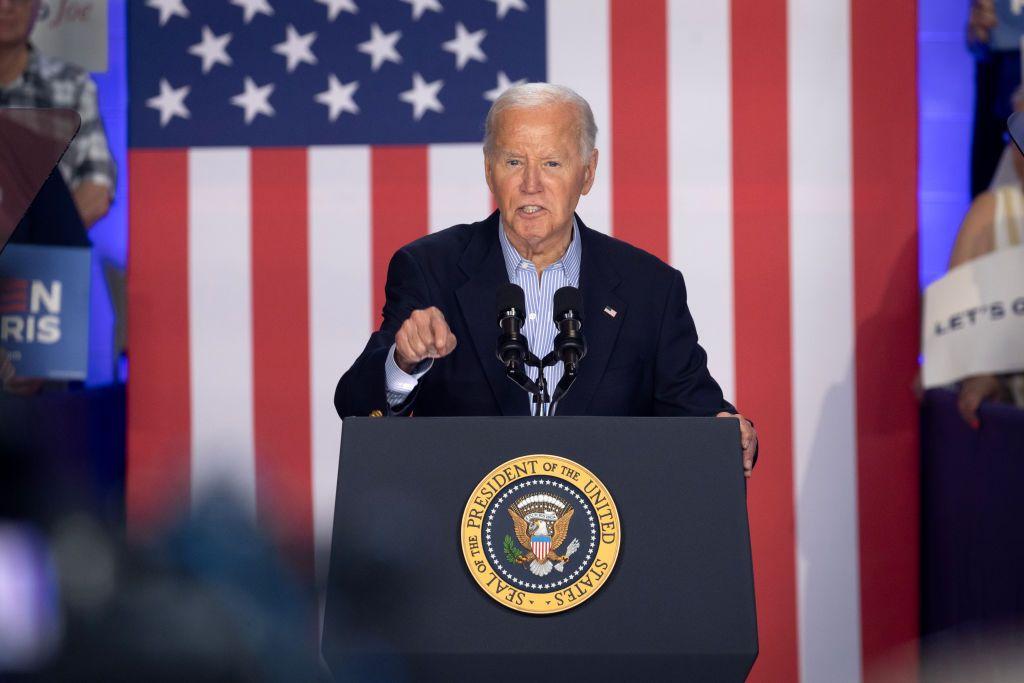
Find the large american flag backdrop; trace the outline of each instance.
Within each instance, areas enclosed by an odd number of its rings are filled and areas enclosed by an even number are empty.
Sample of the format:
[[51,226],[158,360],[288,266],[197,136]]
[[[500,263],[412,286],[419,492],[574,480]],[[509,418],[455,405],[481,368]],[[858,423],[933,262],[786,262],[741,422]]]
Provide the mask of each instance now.
[[429,231],[483,218],[491,211],[479,145],[488,99],[512,81],[547,80],[572,86],[592,103],[600,130],[597,182],[578,210],[587,223],[648,250],[681,269],[713,373],[736,404],[756,421],[761,437],[760,462],[748,490],[761,645],[754,680],[862,680],[917,632],[918,488],[916,408],[910,391],[917,348],[916,23],[914,3],[856,0],[137,0],[130,10],[130,349],[128,507],[131,528],[142,531],[170,507],[192,504],[225,479],[255,517],[322,577],[330,531],[341,425],[331,403],[335,384],[378,322],[387,260],[397,247]]

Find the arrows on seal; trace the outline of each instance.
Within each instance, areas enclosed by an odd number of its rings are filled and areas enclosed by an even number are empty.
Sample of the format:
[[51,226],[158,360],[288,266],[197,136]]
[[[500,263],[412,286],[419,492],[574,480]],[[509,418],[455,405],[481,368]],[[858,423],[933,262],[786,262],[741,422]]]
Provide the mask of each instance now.
[[[567,548],[565,555],[566,559],[570,557],[578,550],[580,544],[578,539],[574,538]],[[553,567],[558,571],[561,572],[564,570],[564,562],[560,562]]]

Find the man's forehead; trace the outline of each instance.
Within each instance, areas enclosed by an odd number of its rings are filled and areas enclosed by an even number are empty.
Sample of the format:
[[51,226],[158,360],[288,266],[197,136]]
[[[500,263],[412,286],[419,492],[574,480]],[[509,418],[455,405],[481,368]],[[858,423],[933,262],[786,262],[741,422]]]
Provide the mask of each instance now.
[[497,150],[519,152],[528,147],[536,154],[538,146],[551,153],[564,153],[566,147],[574,147],[579,136],[579,130],[575,118],[562,116],[556,113],[547,114],[531,110],[527,116],[500,116],[495,129],[495,146]]
[[542,158],[551,158],[567,156],[572,153],[572,148],[567,144],[563,144],[556,147],[549,147],[537,148],[530,146],[502,145],[500,144],[496,146],[496,153],[502,157],[527,157],[534,156]]

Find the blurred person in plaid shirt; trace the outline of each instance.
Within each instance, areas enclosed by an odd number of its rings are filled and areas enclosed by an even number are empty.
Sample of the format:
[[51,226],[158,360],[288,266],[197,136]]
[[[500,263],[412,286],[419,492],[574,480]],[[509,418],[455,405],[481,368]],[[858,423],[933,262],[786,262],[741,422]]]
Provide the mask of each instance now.
[[99,115],[96,85],[85,70],[40,54],[27,41],[39,10],[39,0],[0,0],[0,107],[64,107],[77,111],[82,120],[81,128],[60,163],[61,173],[71,192],[76,206],[86,228],[90,227],[108,212],[112,199],[115,183],[115,165],[109,149],[103,125]]

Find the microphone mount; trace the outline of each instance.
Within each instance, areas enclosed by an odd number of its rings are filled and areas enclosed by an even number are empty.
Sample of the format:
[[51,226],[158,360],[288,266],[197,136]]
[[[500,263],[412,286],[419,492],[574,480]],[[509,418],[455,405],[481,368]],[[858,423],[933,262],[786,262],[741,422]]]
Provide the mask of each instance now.
[[[497,341],[496,355],[505,367],[506,377],[532,396],[531,414],[535,416],[553,416],[559,402],[569,390],[578,376],[579,362],[587,353],[586,343],[582,335],[582,303],[579,290],[573,287],[564,287],[555,292],[554,303],[555,312],[553,322],[558,326],[559,332],[554,341],[554,349],[540,359],[529,350],[528,339],[520,332],[525,320],[525,294],[519,286],[509,283],[498,290],[498,324],[501,331]],[[562,361],[565,371],[551,395],[544,370]],[[525,367],[538,368],[538,380],[532,380],[526,372]]]

